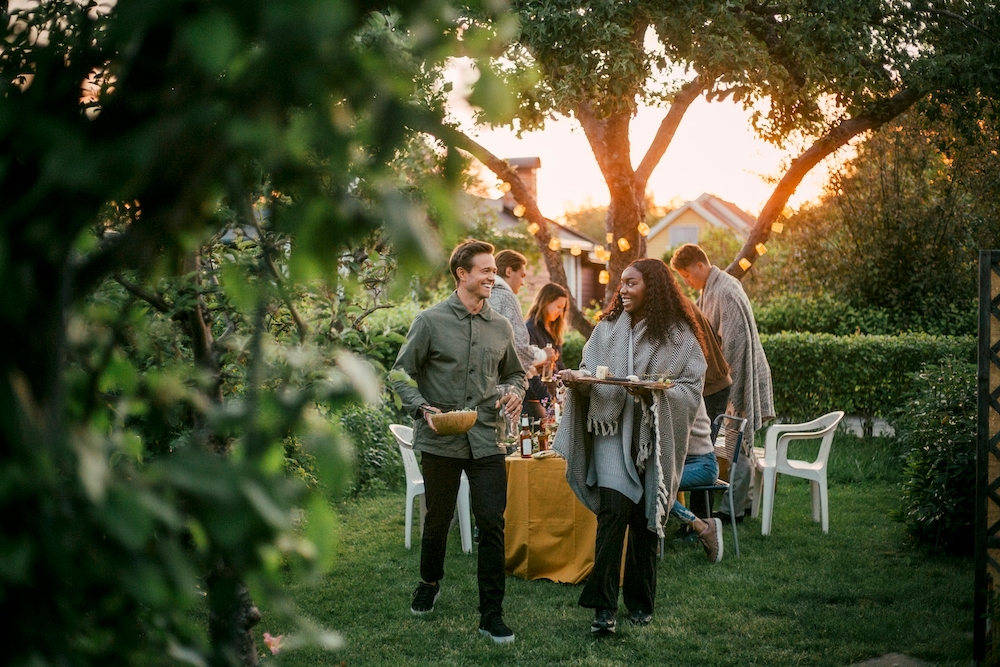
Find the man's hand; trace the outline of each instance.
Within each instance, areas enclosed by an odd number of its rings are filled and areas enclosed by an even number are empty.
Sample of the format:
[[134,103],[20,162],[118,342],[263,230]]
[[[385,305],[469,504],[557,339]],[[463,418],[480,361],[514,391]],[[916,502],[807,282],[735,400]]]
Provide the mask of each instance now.
[[495,407],[502,410],[510,417],[516,417],[521,413],[522,398],[513,392],[500,397],[497,402]]
[[425,404],[420,407],[420,409],[426,422],[431,429],[436,433],[438,432],[429,416],[432,414],[440,414],[441,410],[435,407]]

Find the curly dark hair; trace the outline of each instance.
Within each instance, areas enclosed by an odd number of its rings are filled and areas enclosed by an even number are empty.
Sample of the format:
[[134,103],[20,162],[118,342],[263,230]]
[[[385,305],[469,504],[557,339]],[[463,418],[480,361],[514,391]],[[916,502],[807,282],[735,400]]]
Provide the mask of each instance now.
[[[654,340],[666,341],[668,332],[673,325],[681,321],[686,322],[694,333],[704,353],[705,350],[704,334],[694,313],[694,306],[688,298],[683,295],[673,274],[662,260],[652,258],[634,260],[628,267],[635,268],[642,275],[645,286],[644,305],[645,317],[649,334]],[[615,321],[624,310],[619,289],[616,293],[610,308],[600,318]]]

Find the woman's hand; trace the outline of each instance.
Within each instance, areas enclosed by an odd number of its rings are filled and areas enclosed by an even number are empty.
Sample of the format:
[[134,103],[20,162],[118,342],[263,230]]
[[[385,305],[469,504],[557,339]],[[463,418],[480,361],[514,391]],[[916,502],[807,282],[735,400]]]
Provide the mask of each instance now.
[[626,390],[632,395],[639,398],[648,404],[653,402],[652,392],[646,387],[641,387],[625,386]]

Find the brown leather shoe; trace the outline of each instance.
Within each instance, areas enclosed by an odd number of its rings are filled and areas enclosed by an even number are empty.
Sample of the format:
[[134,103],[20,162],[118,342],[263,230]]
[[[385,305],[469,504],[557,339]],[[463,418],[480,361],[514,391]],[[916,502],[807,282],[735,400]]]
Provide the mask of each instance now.
[[722,524],[720,519],[716,518],[707,520],[708,527],[699,537],[708,559],[711,563],[717,563],[721,562],[723,556],[724,546],[722,534]]

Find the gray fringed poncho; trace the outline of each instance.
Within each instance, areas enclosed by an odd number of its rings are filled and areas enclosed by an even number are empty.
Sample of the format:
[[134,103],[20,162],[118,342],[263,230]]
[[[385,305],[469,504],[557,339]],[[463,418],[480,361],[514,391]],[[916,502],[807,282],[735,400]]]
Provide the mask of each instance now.
[[[679,323],[670,328],[667,341],[649,341],[644,320],[635,325],[634,373],[638,375],[662,375],[671,379],[673,385],[667,389],[653,391],[653,406],[644,405],[642,422],[634,427],[639,429],[639,444],[636,468],[646,471],[644,493],[648,530],[663,536],[663,523],[676,496],[688,447],[689,434],[701,403],[706,362],[697,338],[686,323]],[[567,459],[567,480],[580,501],[596,514],[600,510],[599,487],[587,484],[587,475],[593,453],[593,433],[614,434],[619,432],[619,421],[626,405],[631,405],[631,397],[623,387],[612,385],[590,385],[591,391],[572,389],[568,392],[564,410],[553,448]],[[611,377],[625,377],[628,373],[628,349],[631,321],[629,313],[622,313],[615,321],[602,320],[595,328],[583,351],[581,370],[593,370],[599,365],[608,367]]]

